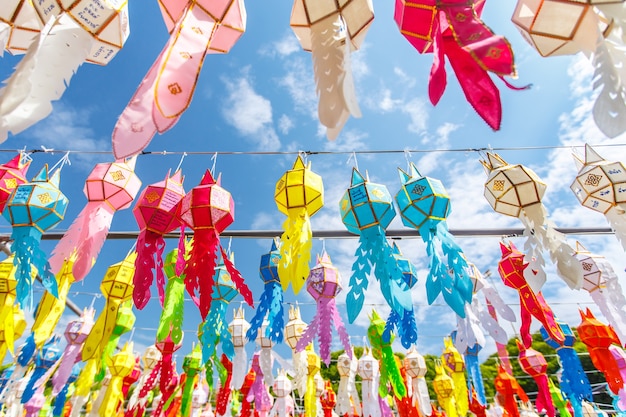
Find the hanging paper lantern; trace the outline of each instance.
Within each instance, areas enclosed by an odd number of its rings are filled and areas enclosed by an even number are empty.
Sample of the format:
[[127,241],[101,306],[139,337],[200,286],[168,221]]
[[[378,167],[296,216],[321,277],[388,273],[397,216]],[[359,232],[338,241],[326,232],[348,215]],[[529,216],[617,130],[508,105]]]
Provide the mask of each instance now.
[[469,404],[469,411],[477,417],[487,417],[486,408],[487,408],[485,404],[480,402],[482,401],[478,397],[476,390],[472,389],[472,393]]
[[[0,362],[4,363],[5,356],[9,348],[13,349],[13,348],[14,340],[19,339],[22,335],[27,325],[23,311],[19,307],[16,303],[12,308],[12,313],[8,313],[11,317],[8,316],[1,321],[4,325],[4,329],[0,331]],[[9,330],[9,321],[10,323],[12,332],[10,337],[12,342],[9,344],[7,337]],[[0,392],[2,392],[2,387],[0,384]],[[10,354],[14,354],[12,349]]]
[[280,259],[278,265],[278,273],[283,290],[285,292],[291,282],[294,294],[299,293],[304,284],[309,273],[309,264],[312,233],[310,223],[310,218],[321,209],[324,203],[324,190],[321,176],[312,171],[310,161],[306,166],[299,154],[293,167],[282,175],[276,184],[274,197],[278,210],[287,216],[283,226],[284,231],[281,237],[280,252]]
[[[403,363],[401,363],[400,370],[402,376],[404,381],[407,386],[408,390],[408,395],[401,399],[396,397],[394,398],[397,412],[400,417],[420,417],[417,404],[417,399],[413,398],[412,395],[414,392],[412,388],[412,378],[407,375],[407,370]],[[388,401],[384,401],[385,406],[388,406],[389,402]]]
[[33,396],[40,386],[45,385],[51,374],[44,377],[61,356],[61,351],[58,346],[59,336],[53,336],[42,348],[35,359],[35,367],[25,387],[20,400],[22,404],[26,404]]
[[132,283],[132,278],[135,270],[134,265],[136,254],[133,250],[123,261],[112,265],[108,268],[102,281],[100,287],[102,293],[106,299],[106,303],[94,326],[85,341],[82,353],[82,360],[85,361],[92,358],[100,358],[105,350],[105,345],[113,333],[116,326],[118,313],[122,304],[126,301],[130,300],[133,288]]
[[[472,286],[467,270],[468,266],[462,250],[455,241],[453,236],[448,232],[446,220],[450,212],[450,206],[449,197],[441,181],[420,175],[415,164],[411,163],[410,173],[399,170],[402,187],[395,198],[399,208],[403,225],[417,229],[427,246],[427,252],[430,259],[430,269],[426,284],[428,303],[432,304],[437,297],[441,293],[449,306],[461,317],[465,317],[465,305],[471,303],[472,293]],[[446,255],[446,260],[439,254],[441,252]]]
[[203,365],[202,357],[202,353],[199,345],[194,347],[190,353],[185,356],[183,363],[183,369],[185,373],[185,382],[181,396],[182,400],[181,405],[181,415],[185,416],[190,415],[190,413],[192,402],[192,392],[197,381],[197,377]]
[[431,401],[425,377],[427,369],[424,357],[413,348],[411,348],[404,357],[404,366],[408,378],[411,378],[411,385],[412,391],[411,395],[413,406],[418,407],[422,415],[430,416],[432,413]]
[[596,319],[591,311],[587,308],[586,312],[580,311],[582,321],[577,330],[579,338],[587,347],[594,366],[603,373],[610,389],[616,395],[624,384],[619,369],[618,365],[615,359],[608,349],[612,344],[619,344],[619,340],[613,329]]
[[177,376],[173,362],[173,355],[182,345],[182,338],[180,342],[176,343],[168,336],[164,341],[158,342],[155,345],[161,354],[161,358],[159,361],[158,365],[160,373],[159,378],[159,387],[162,393],[165,393],[169,391],[168,383],[169,385]]
[[307,379],[306,388],[304,396],[304,410],[306,415],[311,415],[315,416],[317,412],[316,389],[316,382],[315,380],[321,369],[321,361],[319,356],[314,351],[312,345],[308,345],[305,351],[307,360]]
[[157,331],[157,341],[162,341],[170,335],[174,343],[179,343],[183,336],[183,332],[182,328],[184,316],[184,289],[185,291],[184,281],[185,275],[177,274],[176,267],[178,256],[178,250],[176,249],[168,253],[165,259],[164,268],[163,268],[168,279],[167,285],[165,289],[165,295],[163,307]]
[[378,401],[379,379],[379,361],[373,357],[369,349],[365,348],[363,354],[358,362],[357,374],[361,377],[362,411],[362,416],[381,417],[381,408]]
[[69,415],[71,405],[67,401],[68,397],[68,393],[71,396],[74,390],[73,384],[77,379],[80,373],[81,367],[76,363],[72,368],[71,373],[65,384],[61,389],[58,394],[55,395],[54,402],[54,406],[52,412],[53,417],[60,417],[64,415]]
[[245,346],[249,339],[247,336],[250,325],[245,318],[244,309],[241,307],[234,310],[234,318],[228,325],[228,330],[231,336],[234,351],[232,383],[234,389],[240,389],[242,385],[248,369],[248,361]]
[[24,54],[42,27],[41,21],[37,15],[31,1],[25,0],[13,0],[4,4],[0,8],[0,57],[4,49],[14,55]]
[[46,164],[43,169],[29,182],[19,185],[14,189],[2,214],[11,224],[13,228],[11,237],[13,241],[12,249],[15,254],[14,262],[17,267],[16,275],[17,283],[17,301],[23,306],[30,294],[32,285],[32,267],[34,267],[42,279],[43,284],[46,290],[56,297],[58,294],[56,281],[51,271],[44,252],[39,248],[39,243],[44,232],[49,230],[63,220],[67,208],[68,200],[59,188],[60,174],[59,168],[49,177],[48,168]]
[[502,114],[499,91],[487,73],[491,72],[503,80],[503,76],[516,76],[513,53],[509,43],[503,36],[495,35],[480,18],[485,0],[472,0],[465,2],[454,2],[446,3],[433,0],[396,0],[394,18],[402,34],[420,53],[433,53],[435,57],[431,68],[428,86],[430,102],[436,106],[445,90],[447,84],[444,57],[448,58],[467,100],[486,123],[494,130],[499,130]]
[[53,387],[52,394],[56,396],[67,383],[72,373],[75,363],[79,361],[82,348],[84,343],[94,324],[95,309],[90,308],[84,310],[79,319],[70,322],[66,328],[64,334],[67,344],[62,356],[57,370],[52,378]]
[[308,325],[296,346],[296,351],[301,351],[312,342],[317,334],[319,338],[320,354],[326,365],[330,365],[330,348],[333,328],[337,333],[345,350],[350,356],[352,353],[349,336],[336,306],[335,298],[342,288],[339,270],[333,266],[328,255],[324,250],[322,257],[318,257],[316,266],[311,269],[307,282],[307,292],[315,299],[317,306],[317,311],[313,319]]
[[[459,345],[466,346],[463,355],[467,372],[468,382],[467,387],[472,391],[471,395],[475,395],[479,404],[483,405],[487,404],[482,374],[480,368],[480,364],[478,356],[483,347],[486,342],[485,338],[475,322],[466,325],[465,333],[468,334],[467,328],[472,329],[470,337],[471,341],[457,344],[459,337],[458,329],[464,327],[457,324],[457,330],[454,331],[452,338],[457,349],[460,350]],[[478,317],[474,314],[472,310],[468,310],[471,311],[465,321],[479,321]],[[479,304],[476,300],[473,300],[472,307]],[[471,410],[472,405],[470,400],[469,406]],[[491,319],[491,323],[495,322],[493,319],[487,315]],[[500,328],[501,332],[505,334],[504,330]],[[480,406],[475,408],[480,411]],[[496,328],[500,326],[495,323]],[[456,323],[460,323],[459,318]]]
[[268,323],[265,319],[255,341],[257,346],[261,349],[258,360],[264,379],[266,385],[271,386],[273,383],[273,377],[272,373],[273,361],[272,349],[274,345],[273,341],[269,337],[265,336],[267,334],[266,329]]
[[306,360],[306,351],[297,351],[296,347],[299,341],[307,327],[307,324],[301,319],[299,306],[291,305],[288,314],[289,320],[285,326],[285,341],[292,350],[292,359],[294,371],[294,377],[293,384],[300,398],[302,398],[306,389],[306,369],[307,365]]
[[184,178],[180,170],[171,176],[169,171],[164,180],[148,186],[141,193],[133,210],[134,215],[140,230],[137,242],[136,272],[133,281],[135,288],[133,292],[133,299],[136,307],[142,309],[148,302],[151,294],[150,289],[156,273],[157,286],[161,302],[163,305],[165,280],[163,273],[163,252],[165,248],[165,242],[163,236],[181,227],[181,222],[178,218],[178,204],[185,194],[183,187]]
[[[24,154],[20,153],[8,162],[0,165],[0,212],[3,211],[14,189],[20,185],[27,182],[26,175],[31,162],[30,158]],[[32,9],[32,5],[27,0],[22,0],[23,5],[15,6],[25,10]],[[0,12],[0,25],[2,22],[2,12]]]
[[524,234],[527,238],[527,246],[533,249],[531,253],[527,253],[530,266],[526,278],[532,289],[536,292],[540,290],[544,283],[546,278],[543,268],[542,250],[547,250],[556,266],[558,275],[571,289],[581,289],[583,279],[582,269],[572,256],[576,252],[565,239],[564,235],[554,229],[554,225],[547,218],[547,211],[541,202],[547,187],[533,170],[520,164],[514,165],[509,164],[496,154],[487,153],[487,159],[481,161],[488,175],[484,189],[484,195],[491,206],[496,212],[510,216],[519,218],[524,225],[525,229]]
[[115,212],[130,207],[141,186],[141,182],[134,172],[136,158],[132,158],[127,161],[119,161],[112,163],[101,163],[96,165],[87,178],[83,191],[87,197],[88,202],[53,250],[50,262],[52,272],[56,273],[60,271],[64,261],[68,259],[75,253],[75,260],[72,270],[75,281],[80,281],[88,274],[96,260],[108,234]]
[[101,381],[104,377],[106,372],[106,362],[116,353],[119,341],[122,335],[131,331],[136,321],[136,317],[132,309],[132,304],[131,300],[126,300],[119,307],[113,330],[107,341],[101,356],[99,373],[95,376],[94,381],[97,382]]
[[[234,357],[234,348],[226,320],[226,311],[230,302],[239,294],[231,277],[224,264],[224,259],[222,259],[215,268],[215,275],[213,279],[214,285],[212,297],[211,308],[207,317],[202,326],[202,336],[200,339],[202,346],[202,351],[203,361],[206,363],[210,357],[214,355],[217,347],[217,343],[221,342],[222,351],[229,359]],[[230,262],[234,266],[234,257],[231,253]]]
[[[17,282],[15,278],[15,269],[13,255],[0,262],[0,323],[3,323],[2,335],[4,343],[13,356],[14,354],[14,344],[16,337],[14,317],[14,311],[16,307],[20,311],[19,305],[15,305]],[[1,358],[4,359],[4,354]]]
[[324,382],[324,389],[322,394],[320,397],[320,401],[323,411],[324,417],[333,417],[333,410],[336,404],[337,400],[335,392],[334,392],[330,381],[328,380],[325,381],[322,379]]
[[42,0],[31,3],[44,25],[40,33],[33,37],[26,54],[16,67],[13,73],[7,81],[0,98],[0,141],[6,140],[9,131],[15,135],[48,116],[52,110],[52,101],[60,99],[66,87],[79,66],[85,61],[100,65],[107,65],[122,47],[129,35],[128,2],[88,0],[70,3],[53,0]]
[[271,414],[280,417],[285,417],[292,416],[295,410],[295,406],[292,396],[291,398],[292,387],[292,383],[283,370],[280,370],[278,375],[274,380],[272,387],[274,395],[277,397],[272,408]]
[[443,366],[446,371],[451,377],[453,381],[455,402],[457,412],[461,415],[465,415],[469,409],[469,397],[467,381],[465,377],[466,366],[462,356],[455,347],[450,337],[444,337],[444,350],[441,357]]
[[266,317],[268,321],[267,331],[269,331],[268,335],[274,342],[279,343],[283,341],[283,329],[284,325],[283,312],[283,293],[278,272],[278,265],[280,262],[279,241],[275,238],[272,242],[270,252],[262,255],[259,268],[260,276],[264,283],[264,291],[260,298],[253,318],[249,325],[246,335],[248,340],[252,340],[256,339],[258,330],[262,324],[263,321]]
[[529,331],[533,316],[542,323],[551,338],[561,345],[564,341],[565,337],[560,327],[556,324],[556,320],[551,309],[543,297],[541,292],[535,293],[528,283],[524,272],[527,268],[528,264],[524,262],[524,255],[511,243],[507,244],[501,243],[502,258],[498,265],[498,271],[505,285],[518,291],[520,298],[520,316],[521,320],[520,329],[520,334],[525,347],[529,347],[532,343],[532,338]]
[[335,408],[336,413],[340,416],[344,416],[353,412],[357,415],[361,415],[361,410],[359,394],[356,386],[356,382],[355,378],[358,370],[358,359],[352,351],[350,356],[345,351],[337,357],[337,369],[340,379],[337,394],[337,402]]
[[232,374],[232,363],[225,354],[222,354],[220,361],[223,369],[220,372],[220,383],[219,390],[217,393],[216,399],[215,414],[220,417],[226,415],[229,407],[232,389],[231,390]]
[[149,70],[118,120],[113,133],[113,151],[117,159],[140,153],[146,148],[157,131],[162,134],[175,125],[182,114],[191,103],[201,69],[206,55],[218,53],[228,53],[246,29],[246,12],[243,0],[228,0],[217,3],[205,0],[184,1],[159,3],[167,28],[171,35],[168,42]]
[[[252,364],[251,368],[254,372],[254,378],[250,388],[248,396],[252,396],[254,400],[254,412],[260,416],[258,417],[267,417],[268,414],[272,407],[272,398],[269,393],[269,388],[273,383],[273,377],[271,382],[269,385],[265,383],[266,377],[259,360],[260,355],[256,351],[252,360]],[[245,404],[242,404],[242,410],[243,408]],[[249,410],[249,406],[246,410]]]
[[374,18],[373,5],[371,0],[350,0],[339,3],[329,1],[295,0],[292,8],[290,25],[303,49],[312,53],[314,73],[317,93],[319,97],[318,108],[318,115],[320,123],[325,126],[328,139],[336,139],[350,115],[359,118],[361,114],[355,93],[350,61],[351,51],[359,49]]
[[203,320],[205,320],[211,306],[215,270],[218,252],[221,254],[225,267],[237,289],[249,305],[253,306],[252,294],[243,279],[240,273],[229,259],[219,241],[219,234],[225,230],[234,220],[234,201],[230,193],[221,186],[221,176],[216,182],[208,169],[200,183],[186,194],[180,202],[180,212],[179,217],[183,223],[194,231],[194,239],[190,255],[185,268],[185,282],[187,290],[194,302],[199,308]]
[[[365,179],[355,167],[352,173],[351,185],[340,200],[340,211],[343,222],[349,232],[359,235],[359,246],[356,252],[356,259],[352,267],[353,272],[349,282],[350,288],[346,299],[349,322],[353,322],[359,314],[362,308],[372,266],[374,266],[374,273],[380,284],[381,291],[387,303],[400,317],[404,317],[404,310],[412,311],[413,307],[410,289],[405,280],[403,272],[398,266],[393,255],[393,250],[386,238],[385,232],[395,215],[392,197],[385,185],[373,183]],[[407,332],[417,332],[416,328],[403,330]]]
[[626,251],[626,166],[620,161],[607,161],[602,157],[590,146],[586,143],[584,161],[574,154],[573,155],[578,169],[578,173],[570,188],[581,204],[590,209],[604,214],[611,227]]
[[391,335],[387,338],[383,336],[383,332],[386,331],[384,322],[375,310],[372,310],[367,334],[368,340],[372,348],[372,353],[375,358],[379,360],[380,379],[378,388],[380,397],[384,398],[389,394],[387,384],[391,383],[394,396],[402,398],[407,394],[405,385],[403,380],[391,346],[395,337]]
[[155,388],[160,372],[160,364],[161,354],[155,345],[150,345],[144,352],[142,357],[143,365],[143,372],[136,387],[127,404],[127,410],[123,417],[142,417],[144,414],[149,394]]
[[550,396],[547,373],[547,362],[541,353],[529,347],[525,347],[519,340],[516,340],[519,351],[518,360],[521,366],[522,370],[533,378],[537,384],[538,390],[537,396],[535,400],[535,407],[538,412],[544,412],[550,417],[554,417],[555,413],[554,405]]
[[436,375],[432,382],[433,389],[436,394],[439,406],[445,411],[445,415],[449,417],[456,417],[459,415],[456,407],[455,388],[453,379],[444,372],[443,367],[439,361],[435,366],[435,371]]
[[134,368],[135,362],[135,358],[133,354],[133,345],[132,342],[124,345],[121,351],[113,356],[107,363],[111,378],[98,414],[102,417],[112,416],[117,414],[117,409],[124,399],[122,391],[123,379],[131,373]]

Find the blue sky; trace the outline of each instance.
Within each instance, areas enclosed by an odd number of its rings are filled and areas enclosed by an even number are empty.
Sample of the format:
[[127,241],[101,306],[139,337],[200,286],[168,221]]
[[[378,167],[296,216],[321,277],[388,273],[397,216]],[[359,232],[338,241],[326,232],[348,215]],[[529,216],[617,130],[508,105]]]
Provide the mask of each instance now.
[[[623,136],[607,141],[594,125],[590,113],[593,97],[591,85],[592,66],[583,56],[542,59],[523,39],[509,20],[515,5],[511,2],[489,2],[482,17],[495,32],[507,36],[515,52],[520,85],[533,84],[529,91],[509,91],[498,79],[503,105],[502,129],[494,133],[473,111],[465,100],[449,67],[447,91],[436,108],[427,99],[427,80],[433,55],[419,55],[400,34],[393,20],[393,2],[374,2],[376,18],[360,51],[352,55],[357,96],[364,117],[349,120],[336,142],[328,142],[316,118],[316,99],[310,54],[301,50],[289,26],[291,2],[268,0],[247,2],[247,31],[228,55],[208,55],[191,105],[173,129],[155,137],[146,151],[204,152],[208,155],[188,155],[182,164],[186,191],[198,183],[204,171],[213,165],[212,154],[217,152],[216,171],[222,173],[222,185],[232,193],[236,204],[236,219],[230,230],[279,229],[284,219],[273,202],[274,185],[285,170],[291,167],[296,155],[228,155],[219,152],[287,151],[330,151],[343,153],[309,156],[314,171],[324,177],[326,206],[313,219],[313,229],[344,229],[339,216],[338,201],[349,184],[352,166],[349,152],[368,150],[433,150],[511,147],[564,146],[560,149],[512,150],[499,152],[510,163],[523,163],[535,169],[549,186],[545,201],[553,221],[560,226],[606,227],[604,217],[580,206],[568,188],[576,172],[569,147],[582,144],[624,144]],[[0,145],[4,149],[66,149],[82,151],[111,151],[110,138],[115,122],[168,38],[156,1],[134,1],[129,4],[131,34],[126,45],[107,67],[83,64],[49,118]],[[442,180],[452,198],[451,228],[522,226],[518,220],[494,213],[482,196],[485,175],[476,152],[414,152],[409,156],[422,173]],[[457,326],[452,312],[438,299],[435,306],[427,306],[424,288],[427,262],[424,245],[417,238],[399,241],[400,248],[419,268],[419,282],[413,290],[417,309],[419,338],[418,347],[422,353],[441,354],[442,338]],[[56,229],[65,230],[87,201],[82,193],[83,182],[94,163],[113,158],[102,154],[72,154],[72,164],[62,169],[61,188],[71,200],[66,219]],[[132,245],[133,241],[109,241],[84,284],[74,284],[69,297],[79,305],[90,305],[107,266],[120,261]],[[369,172],[370,180],[386,184],[393,195],[400,187],[396,167],[406,167],[407,154],[401,153],[357,155],[359,170]],[[262,290],[258,271],[259,257],[270,249],[271,240],[234,239],[232,243],[237,265],[258,299]],[[570,291],[551,270],[544,292],[559,316],[575,326],[580,322],[576,308],[591,301],[587,293]],[[482,270],[496,271],[499,254],[498,238],[458,239],[468,256]],[[158,181],[179,164],[180,155],[151,155],[138,157],[137,172],[145,186]],[[356,239],[326,240],[325,248],[344,276],[344,291],[338,301],[344,303]],[[623,283],[623,251],[615,237],[578,236],[589,250],[608,256]],[[154,341],[159,305],[155,298],[143,311],[137,312],[137,329],[132,337],[140,350]],[[368,310],[373,306],[386,313],[381,296],[372,283],[362,316],[349,329],[355,344],[363,344]],[[137,230],[131,210],[116,213],[112,231]],[[300,301],[305,321],[313,316],[312,300],[304,291],[297,297],[289,290],[284,299],[288,302]],[[62,154],[34,154],[30,177],[46,162],[55,163]],[[185,330],[196,330],[200,315],[190,301],[186,309]],[[596,148],[606,158],[626,160],[626,147]],[[0,77],[6,78],[20,58],[7,55],[0,59]],[[493,281],[506,301],[517,302],[517,293],[503,286],[497,275]],[[189,352],[196,335],[187,331],[178,362]],[[289,356],[287,346],[275,348],[283,356]],[[10,234],[10,228],[3,219],[0,231]],[[315,241],[314,254],[322,249],[322,241]],[[398,217],[391,228],[403,228]],[[102,298],[95,300],[97,310],[103,306]],[[46,242],[43,247],[49,252],[53,243]],[[7,161],[13,156],[8,152],[1,158]],[[492,344],[484,352],[494,351]]]

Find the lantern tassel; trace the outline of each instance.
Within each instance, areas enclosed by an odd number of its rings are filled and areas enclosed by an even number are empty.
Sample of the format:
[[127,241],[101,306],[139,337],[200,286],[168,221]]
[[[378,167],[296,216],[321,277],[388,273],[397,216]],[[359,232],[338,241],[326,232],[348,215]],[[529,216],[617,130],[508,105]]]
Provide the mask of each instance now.
[[[76,249],[76,259],[72,270],[75,281],[81,281],[89,273],[101,250],[108,235],[113,218],[113,213],[110,208],[106,205],[100,205],[88,214],[87,225],[87,236],[82,237]],[[89,210],[90,202],[84,210]]]
[[356,260],[354,262],[352,268],[352,274],[350,278],[350,289],[346,298],[348,318],[350,323],[353,323],[358,316],[362,309],[365,297],[365,292],[368,287],[368,277],[371,272],[371,265],[369,259],[373,259],[373,250],[369,240],[365,235],[361,234],[359,241],[359,245],[355,253]]
[[190,256],[185,269],[185,284],[188,292],[194,302],[199,308],[203,320],[205,320],[211,306],[213,288],[214,284],[213,273],[215,269],[217,261],[217,253],[219,245],[219,239],[215,230],[213,229],[209,231],[201,230],[197,231],[193,241]]
[[[393,249],[385,237],[384,229],[380,225],[376,227],[376,233],[370,237],[374,240],[372,244],[375,257],[375,276],[379,281],[381,291],[389,306],[399,314],[402,315],[405,310],[410,310],[414,307],[409,287],[394,255]],[[361,232],[367,234],[369,232]]]
[[48,21],[35,41],[31,43],[27,52],[16,67],[14,72],[5,82],[5,86],[0,92],[0,142],[5,142],[9,131],[16,135],[48,116],[52,110],[52,101],[59,100],[73,75],[88,56],[93,42],[92,34],[82,28],[67,13],[62,13]]
[[231,395],[232,389],[231,391],[232,376],[233,364],[224,353],[221,357],[221,362],[227,372],[227,376],[225,381],[220,384],[219,390],[217,394],[215,411],[216,415],[221,416],[226,415],[229,402]]
[[612,326],[619,338],[622,346],[626,345],[626,311],[623,310],[626,305],[626,299],[623,292],[618,278],[609,262],[602,258],[597,258],[595,262],[601,272],[602,279],[604,280],[604,288],[600,288],[589,293],[591,297],[611,326]]
[[480,364],[477,355],[467,354],[464,356],[467,372],[469,376],[469,382],[473,388],[473,392],[476,396],[478,402],[483,406],[487,405],[485,390],[483,382],[482,374],[480,368]]
[[575,400],[581,406],[582,400],[592,402],[592,390],[577,353],[572,347],[565,347],[557,350],[561,364],[561,370],[562,370],[560,386],[562,391],[567,394],[568,399]]
[[624,250],[626,250],[626,214],[624,208],[620,206],[612,207],[605,215],[606,218],[612,230],[614,231],[617,238],[621,244]]
[[309,274],[309,269],[310,253],[312,245],[312,232],[310,222],[310,218],[306,207],[294,213],[290,212],[283,225],[284,232],[281,236],[280,254],[281,256],[278,266],[278,272],[283,290],[286,291],[291,282],[294,294],[298,294],[304,285]]
[[232,385],[235,390],[240,390],[244,382],[245,377],[247,372],[248,364],[248,360],[246,351],[245,346],[240,347],[234,347],[234,354],[232,375]]
[[549,388],[547,375],[543,374],[533,378],[537,384],[538,388],[538,392],[537,396],[535,400],[535,407],[538,412],[544,412],[550,417],[555,417],[555,412],[554,405],[551,398]]
[[13,243],[12,248],[15,254],[14,263],[17,267],[15,275],[17,282],[16,292],[18,301],[23,309],[26,305],[31,294],[34,271],[37,272],[42,279],[42,284],[46,290],[55,297],[58,297],[58,291],[57,282],[50,269],[46,255],[40,247],[40,241],[42,233],[36,229],[31,227],[25,228],[17,227],[13,229],[12,235]]
[[215,353],[217,343],[221,341],[223,352],[230,358],[234,358],[234,349],[229,331],[225,322],[225,316],[227,307],[227,303],[218,300],[214,300],[208,315],[202,327],[202,333],[201,338],[203,362],[206,363]]
[[165,242],[163,236],[148,230],[142,230],[138,236],[136,249],[137,256],[135,260],[135,273],[133,277],[133,298],[135,306],[139,309],[143,309],[149,301],[151,296],[151,287],[154,280],[154,269],[157,277],[157,285],[161,304],[163,307],[165,280],[163,270],[163,262],[162,258],[165,246]]
[[381,381],[379,387],[379,393],[382,398],[387,397],[387,387],[384,381],[388,379],[393,389],[395,396],[401,398],[405,397],[407,395],[406,386],[400,372],[392,349],[390,345],[387,345],[382,347],[381,372]]
[[362,407],[363,413],[363,417],[381,417],[381,410],[380,405],[378,401],[378,395],[377,388],[379,385],[378,377],[377,374],[373,380],[365,379],[362,380],[362,392],[363,402]]
[[165,292],[165,300],[157,332],[157,341],[161,342],[169,336],[171,336],[173,342],[177,344],[181,341],[183,333],[182,329],[184,314],[184,295],[185,287],[182,277],[171,277],[167,284]]
[[230,275],[232,281],[235,285],[237,289],[242,296],[246,302],[250,307],[254,307],[253,296],[249,288],[245,283],[244,279],[222,247],[220,245],[220,250],[222,257],[223,262],[226,269]]
[[413,310],[404,310],[401,317],[396,311],[391,310],[385,326],[385,329],[383,333],[383,340],[388,342],[395,328],[403,346],[408,350],[417,340],[418,336],[415,318]]
[[304,409],[305,415],[310,416],[317,416],[317,403],[315,394],[316,392],[314,374],[308,374],[306,388],[304,396]]
[[100,358],[105,350],[105,346],[104,345],[110,336],[116,324],[117,316],[120,305],[119,301],[116,301],[108,298],[104,309],[99,316],[91,331],[84,342],[82,353],[82,360],[85,361],[92,358]]
[[273,342],[278,343],[283,342],[283,330],[284,326],[283,311],[283,291],[280,283],[273,281],[264,285],[264,291],[261,296],[254,316],[250,322],[250,327],[245,335],[248,340],[255,340],[259,330],[263,323],[264,318],[267,318],[267,333],[265,336],[270,338]]

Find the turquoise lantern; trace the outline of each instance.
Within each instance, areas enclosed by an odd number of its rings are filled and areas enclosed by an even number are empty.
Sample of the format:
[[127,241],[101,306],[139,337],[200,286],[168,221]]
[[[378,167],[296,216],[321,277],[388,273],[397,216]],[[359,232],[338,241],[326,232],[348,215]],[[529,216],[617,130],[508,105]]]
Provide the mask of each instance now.
[[[14,264],[16,265],[17,299],[23,307],[31,292],[33,277],[36,271],[40,276],[46,290],[56,297],[58,294],[57,283],[48,263],[46,254],[40,249],[40,242],[43,234],[63,220],[68,204],[68,198],[59,190],[60,172],[60,167],[50,177],[47,164],[43,169],[29,182],[17,186],[10,196],[5,209],[2,214],[13,225],[12,238],[13,242],[12,249],[15,253]],[[32,270],[33,265],[37,271]]]

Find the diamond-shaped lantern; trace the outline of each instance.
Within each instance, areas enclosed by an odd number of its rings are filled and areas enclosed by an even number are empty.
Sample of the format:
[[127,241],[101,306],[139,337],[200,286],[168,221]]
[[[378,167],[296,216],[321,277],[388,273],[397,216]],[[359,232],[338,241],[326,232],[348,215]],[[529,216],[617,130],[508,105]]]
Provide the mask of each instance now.
[[413,347],[406,355],[404,359],[404,366],[406,370],[408,376],[412,378],[420,378],[426,376],[427,369],[424,357],[420,354]]
[[183,183],[184,178],[181,171],[177,171],[174,175],[170,176],[169,172],[164,180],[147,186],[141,193],[133,210],[134,215],[140,229],[143,230],[148,230],[161,235],[172,231],[180,227],[180,222],[177,217],[177,206],[179,202],[185,194]]
[[316,301],[322,298],[334,298],[342,290],[340,274],[338,269],[332,265],[330,258],[325,251],[321,257],[318,257],[318,262],[316,266],[312,268],[307,281],[307,290]]
[[593,8],[593,3],[606,3],[606,1],[572,0],[519,0],[513,14],[512,20],[523,36],[542,56],[563,55],[574,54],[585,49],[594,51],[598,31],[597,20]]
[[275,395],[280,398],[285,397],[291,394],[293,387],[290,379],[288,378],[283,370],[280,370],[278,376],[274,380],[272,387]]
[[347,353],[343,352],[337,359],[337,369],[340,377],[347,377],[350,375],[352,364],[352,359]]
[[87,178],[84,188],[84,192],[90,202],[107,202],[113,210],[118,210],[130,207],[132,202],[139,191],[141,186],[141,181],[134,171],[136,158],[132,158],[127,161],[117,161],[113,163],[101,163],[96,165]]
[[256,340],[255,340],[258,346],[262,349],[271,349],[274,345],[273,341],[268,337],[266,335],[266,331],[268,324],[267,320],[264,320],[260,330],[258,333]]
[[454,384],[453,379],[446,374],[443,370],[442,366],[439,364],[435,366],[436,372],[436,377],[432,382],[432,386],[440,402],[447,400],[454,395]]
[[142,358],[143,364],[145,369],[153,369],[161,359],[161,354],[155,345],[152,345],[147,347]]
[[525,208],[536,204],[540,204],[546,189],[546,185],[537,175],[534,171],[520,164],[514,165],[509,164],[496,154],[487,153],[488,160],[482,162],[488,172],[488,177],[485,183],[484,195],[491,206],[496,212],[510,216],[519,217],[521,212]]
[[442,354],[444,368],[450,372],[455,373],[460,373],[465,371],[465,362],[462,356],[451,341],[451,338],[446,338],[444,342],[445,348]]
[[583,288],[590,293],[592,293],[597,290],[602,290],[605,286],[605,280],[594,258],[599,256],[598,255],[594,255],[585,248],[578,240],[576,243],[576,252],[575,257],[581,264],[583,271]]
[[114,57],[124,44],[130,33],[128,11],[128,2],[121,0],[82,0],[71,2],[60,0],[37,0],[33,4],[41,20],[45,23],[64,12],[68,14],[75,22],[93,37],[94,42],[88,55],[87,61],[95,64],[106,65]]
[[307,326],[307,324],[301,319],[300,310],[298,306],[291,305],[288,314],[289,320],[285,326],[285,340],[286,342],[292,350],[296,348],[296,346]]
[[540,352],[535,350],[531,348],[525,348],[518,339],[517,341],[518,347],[520,351],[519,355],[518,360],[523,370],[530,376],[535,377],[546,373],[547,369],[547,362],[544,356]]
[[350,187],[343,196],[340,201],[340,210],[343,223],[350,232],[356,234],[361,234],[362,231],[372,227],[379,226],[386,230],[396,214],[392,198],[388,190],[384,185],[370,182],[364,178],[356,168],[354,168]]
[[373,357],[369,349],[365,349],[363,355],[359,359],[358,364],[357,373],[362,379],[367,380],[371,380],[378,374],[379,370],[379,364],[378,360]]
[[3,30],[8,30],[7,40],[5,45],[0,44],[0,48],[2,47],[14,55],[24,54],[43,26],[41,21],[36,13],[31,0],[6,0],[0,7],[0,32],[3,26],[7,27]]
[[282,213],[286,215],[290,215],[292,211],[299,211],[305,208],[310,217],[321,209],[324,203],[323,185],[321,176],[312,171],[310,160],[306,166],[301,157],[298,156],[291,170],[286,171],[276,183],[274,198],[278,209]]
[[181,200],[180,218],[191,228],[195,231],[210,229],[215,229],[218,234],[225,230],[234,220],[234,201],[231,195],[228,191],[221,187],[221,179],[214,180],[211,172],[207,169],[199,185],[190,190]]
[[240,306],[240,308],[234,310],[234,317],[232,321],[228,324],[228,329],[231,334],[233,345],[236,348],[245,346],[247,342],[246,334],[251,325],[248,322],[245,318],[244,310]]
[[[28,158],[24,158],[21,154],[16,156],[7,163],[0,165],[0,212],[3,211],[13,190],[18,186],[27,182],[26,174],[31,162]],[[26,4],[29,1],[24,0]]]

